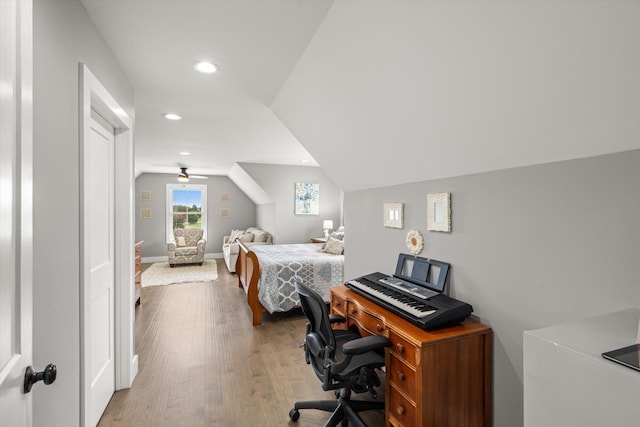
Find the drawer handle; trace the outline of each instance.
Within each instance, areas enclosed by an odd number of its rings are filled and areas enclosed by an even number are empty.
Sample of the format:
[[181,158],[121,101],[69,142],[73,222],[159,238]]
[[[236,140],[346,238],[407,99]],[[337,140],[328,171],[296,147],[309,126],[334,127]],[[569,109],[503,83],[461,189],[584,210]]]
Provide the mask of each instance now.
[[403,372],[399,371],[397,371],[397,378],[402,381],[406,378],[405,374]]
[[337,301],[336,302],[335,300],[334,305],[337,307],[341,306],[341,303]]
[[377,323],[376,328],[378,332],[382,332],[384,329],[384,327],[382,325],[378,324]]
[[351,314],[355,314],[357,312],[356,308],[351,308]]
[[404,346],[402,344],[398,343],[397,342],[396,348],[397,346],[398,352],[403,354],[405,350]]
[[399,415],[403,415],[405,412],[405,410],[403,406],[399,405],[398,405],[396,409],[397,414]]

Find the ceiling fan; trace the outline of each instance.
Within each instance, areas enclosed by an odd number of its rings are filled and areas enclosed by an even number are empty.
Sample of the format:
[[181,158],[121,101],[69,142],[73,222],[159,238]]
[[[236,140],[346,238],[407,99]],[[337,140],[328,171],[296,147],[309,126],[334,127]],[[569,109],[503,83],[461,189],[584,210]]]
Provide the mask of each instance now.
[[196,179],[208,179],[208,177],[207,176],[199,175],[192,175],[188,174],[187,169],[186,167],[180,167],[180,172],[179,172],[177,177],[179,182],[189,182],[190,177],[191,178]]

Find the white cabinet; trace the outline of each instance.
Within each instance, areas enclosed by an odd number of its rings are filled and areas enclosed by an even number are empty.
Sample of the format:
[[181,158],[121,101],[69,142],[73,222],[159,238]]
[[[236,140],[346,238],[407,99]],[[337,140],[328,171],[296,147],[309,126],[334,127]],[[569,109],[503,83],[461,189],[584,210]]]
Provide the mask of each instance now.
[[600,355],[604,352],[634,344],[637,339],[640,316],[640,309],[633,308],[533,331],[525,331],[523,340],[524,350],[524,427],[581,427],[594,426],[631,427],[640,425],[640,372],[605,359]]

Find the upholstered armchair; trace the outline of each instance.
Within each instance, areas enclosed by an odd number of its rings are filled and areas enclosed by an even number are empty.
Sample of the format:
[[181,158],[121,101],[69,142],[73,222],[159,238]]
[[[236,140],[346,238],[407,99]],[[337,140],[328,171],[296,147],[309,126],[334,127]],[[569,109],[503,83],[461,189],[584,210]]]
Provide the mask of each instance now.
[[168,243],[168,262],[172,268],[177,264],[187,264],[198,263],[202,265],[204,258],[206,241],[203,237],[204,230],[200,228],[178,228],[173,231],[175,242]]

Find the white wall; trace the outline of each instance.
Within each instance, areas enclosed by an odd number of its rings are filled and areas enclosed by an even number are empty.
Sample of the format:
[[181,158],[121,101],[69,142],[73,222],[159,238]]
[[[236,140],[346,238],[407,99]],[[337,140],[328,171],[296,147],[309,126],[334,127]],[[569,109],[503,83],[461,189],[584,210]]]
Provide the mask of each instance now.
[[272,107],[274,111],[341,189],[350,191],[596,155],[640,148],[640,86],[637,81],[640,69],[640,1],[528,1],[488,0],[474,1],[354,0],[335,2]]
[[134,92],[120,67],[94,28],[79,0],[34,0],[34,249],[34,368],[41,369],[52,361],[58,365],[58,377],[54,384],[47,387],[35,387],[33,391],[34,426],[70,427],[79,424],[80,349],[79,312],[79,228],[78,62],[84,62],[130,116],[134,117]]
[[[638,264],[640,245],[640,150],[623,153],[473,175],[345,193],[345,226],[349,233],[345,249],[345,277],[349,279],[375,271],[393,273],[398,253],[408,253],[405,243],[406,232],[414,228],[422,232],[425,242],[423,256],[451,263],[450,295],[472,304],[476,318],[494,329],[494,426],[499,427],[523,426],[523,332],[632,306],[640,306],[640,271]],[[426,231],[426,194],[452,192],[452,233]],[[404,230],[384,228],[382,222],[383,202],[404,202]]]
[[[332,220],[336,229],[340,224],[341,202],[342,192],[321,168],[315,167],[241,163],[240,165],[272,199],[273,203],[258,206],[258,225],[273,234],[275,244],[301,243],[308,243],[310,238],[325,235],[322,226],[323,220],[328,219]],[[319,198],[320,202],[319,215],[294,215],[294,188],[296,182],[319,183]]]
[[[192,179],[188,184],[207,185],[207,237],[206,254],[221,254],[223,237],[230,234],[231,229],[245,229],[256,224],[256,206],[228,177],[220,176],[209,176],[207,180],[200,180]],[[151,174],[145,173],[136,178],[135,186],[136,192],[136,217],[135,221],[136,229],[136,241],[145,240],[142,249],[143,259],[147,257],[167,257],[166,228],[166,184],[177,184],[176,176],[162,174]],[[152,219],[140,219],[140,208],[150,208],[152,215]],[[140,191],[149,191],[151,195],[151,201],[140,201]],[[227,208],[230,212],[230,216],[226,218],[220,218],[220,208]],[[221,192],[229,192],[229,201],[221,201]]]

